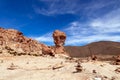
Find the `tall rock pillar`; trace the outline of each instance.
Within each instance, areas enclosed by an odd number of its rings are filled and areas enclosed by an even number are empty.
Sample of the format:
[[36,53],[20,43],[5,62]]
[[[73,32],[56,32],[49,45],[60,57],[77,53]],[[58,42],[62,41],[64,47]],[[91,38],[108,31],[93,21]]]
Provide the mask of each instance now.
[[60,54],[63,53],[64,55],[65,52],[64,45],[66,38],[66,34],[65,33],[58,30],[55,30],[53,33],[53,37],[55,46],[55,50],[54,50],[56,54]]

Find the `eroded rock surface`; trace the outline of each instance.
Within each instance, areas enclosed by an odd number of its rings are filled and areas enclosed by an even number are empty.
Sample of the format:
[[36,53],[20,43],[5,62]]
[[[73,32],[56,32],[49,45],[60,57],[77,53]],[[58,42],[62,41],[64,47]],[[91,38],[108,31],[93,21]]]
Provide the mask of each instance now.
[[65,33],[58,30],[56,30],[53,32],[53,36],[55,47],[55,51],[54,49],[55,53],[59,54],[60,53],[65,53],[65,50],[63,45],[65,44],[66,36],[66,34]]
[[120,65],[120,55],[119,55],[115,57],[115,63],[116,65]]
[[45,55],[55,56],[55,54],[54,50],[50,47],[46,45],[42,44],[41,43],[42,49],[42,54]]
[[4,55],[2,54],[8,55],[8,53],[14,55],[33,55],[37,56],[42,55],[47,55],[45,54],[53,56],[58,53],[65,53],[64,46],[63,46],[65,42],[66,38],[66,34],[65,33],[58,30],[55,30],[53,34],[53,36],[55,45],[54,49],[53,47],[50,47],[44,44],[40,43],[37,41],[30,38],[25,37],[23,34],[23,33],[13,29],[5,29],[0,27],[0,54]]
[[0,51],[1,55],[2,53],[6,55],[7,54],[9,53],[15,55],[36,55],[36,56],[44,54],[42,53],[47,54],[52,54],[52,50],[47,46],[38,42],[39,41],[33,40],[24,36],[23,33],[20,32],[16,30],[12,29],[8,29],[0,28]]
[[0,37],[1,35],[0,39],[0,43],[1,49],[2,47],[5,51],[6,49],[8,53],[16,55],[14,54],[42,54],[42,49],[41,44],[40,44],[36,41],[31,39],[24,36],[22,35],[24,34],[16,30],[12,29],[6,29],[0,28]]

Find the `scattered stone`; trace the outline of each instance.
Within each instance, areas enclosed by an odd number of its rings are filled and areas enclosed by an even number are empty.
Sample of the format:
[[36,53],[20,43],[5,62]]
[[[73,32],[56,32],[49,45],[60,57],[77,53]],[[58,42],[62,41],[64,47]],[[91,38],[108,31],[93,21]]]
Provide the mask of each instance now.
[[115,72],[120,73],[120,67],[116,69],[115,68]]
[[100,64],[101,67],[104,67],[106,65],[104,64]]
[[29,62],[25,63],[28,64],[29,64]]
[[9,67],[6,69],[11,70],[19,69],[18,68],[18,66],[17,66],[12,63],[11,63]]
[[82,72],[83,69],[80,63],[78,62],[76,67],[75,65],[76,69],[75,67],[76,71],[73,73],[77,73]]
[[96,59],[97,61],[97,56],[96,55],[92,55],[91,58],[91,59],[95,61]]
[[2,54],[2,50],[0,50],[0,54]]
[[52,70],[58,69],[63,67],[65,66],[60,65],[62,66],[54,66],[53,65]]
[[3,61],[2,59],[0,63],[3,63]]
[[112,76],[111,80],[115,80],[117,78],[113,77]]
[[116,58],[116,62],[120,62],[120,56],[119,54]]
[[116,58],[116,65],[120,65],[120,56],[119,54]]
[[52,70],[54,70],[64,67],[63,62],[56,64],[52,66]]
[[107,79],[108,77],[107,76],[103,76],[103,79]]
[[97,73],[96,70],[93,70],[93,73]]
[[116,56],[113,56],[113,58],[115,61],[110,64],[116,65],[120,65],[120,55]]

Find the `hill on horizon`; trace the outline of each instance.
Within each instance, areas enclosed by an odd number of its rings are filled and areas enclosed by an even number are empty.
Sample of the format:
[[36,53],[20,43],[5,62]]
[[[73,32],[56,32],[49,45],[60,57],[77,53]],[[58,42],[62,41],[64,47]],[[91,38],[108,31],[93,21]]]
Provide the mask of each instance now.
[[65,50],[71,55],[69,56],[76,57],[84,57],[92,55],[92,54],[97,55],[119,55],[120,53],[120,42],[106,41],[98,41],[100,42],[95,42],[88,44],[84,46],[65,46]]

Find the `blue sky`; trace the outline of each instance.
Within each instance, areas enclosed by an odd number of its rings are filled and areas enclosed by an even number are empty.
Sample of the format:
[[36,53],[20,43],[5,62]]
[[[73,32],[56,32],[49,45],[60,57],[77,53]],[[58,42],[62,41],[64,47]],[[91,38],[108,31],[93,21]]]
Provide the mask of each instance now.
[[65,32],[67,35],[66,45],[74,45],[79,46],[84,45],[89,43],[103,40],[106,41],[116,41],[120,42],[120,0],[0,0],[0,26],[6,28],[11,28],[16,29],[24,33],[25,36],[35,39],[39,41],[48,45],[54,45],[53,41],[52,36],[53,31],[57,29]]

